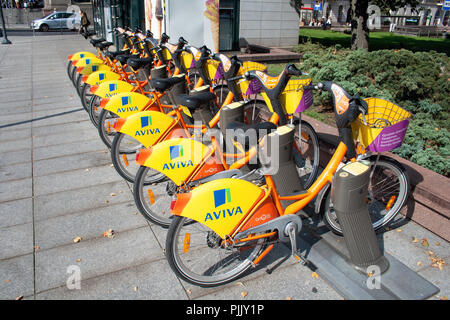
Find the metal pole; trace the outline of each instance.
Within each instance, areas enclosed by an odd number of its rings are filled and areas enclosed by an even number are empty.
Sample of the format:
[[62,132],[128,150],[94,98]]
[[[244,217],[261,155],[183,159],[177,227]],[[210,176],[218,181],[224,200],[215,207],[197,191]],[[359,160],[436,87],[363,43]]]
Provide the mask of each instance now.
[[3,34],[4,38],[2,41],[2,44],[11,44],[11,42],[12,41],[8,40],[6,30],[4,17],[3,12],[3,8],[1,4],[0,6],[0,11],[2,23]]

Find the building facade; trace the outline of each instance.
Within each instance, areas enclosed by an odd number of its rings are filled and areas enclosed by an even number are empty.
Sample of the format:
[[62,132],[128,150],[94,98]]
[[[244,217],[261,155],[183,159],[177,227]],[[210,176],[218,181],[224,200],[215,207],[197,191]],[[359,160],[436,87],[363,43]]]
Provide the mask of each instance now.
[[[444,0],[421,0],[421,4],[415,10],[409,7],[400,8],[396,11],[391,11],[389,16],[385,16],[381,15],[381,25],[387,25],[394,23],[398,26],[412,25],[421,26],[435,26],[439,27],[447,25],[449,21],[450,11],[444,9]],[[321,1],[313,0],[304,0],[300,20],[300,26],[309,26],[313,18],[316,22],[320,19],[326,20],[330,19],[333,26],[344,26],[350,22],[350,0],[325,0]]]
[[272,47],[291,46],[298,44],[298,37],[299,17],[295,10],[290,5],[290,0],[92,0],[93,15],[95,30],[101,35],[116,41],[110,32],[114,27],[123,26],[138,27],[142,30],[151,30],[157,39],[162,32],[166,32],[171,38],[170,42],[174,42],[182,35],[191,45],[198,46],[205,44],[214,51],[233,51],[239,49],[239,38],[244,38],[250,43]]

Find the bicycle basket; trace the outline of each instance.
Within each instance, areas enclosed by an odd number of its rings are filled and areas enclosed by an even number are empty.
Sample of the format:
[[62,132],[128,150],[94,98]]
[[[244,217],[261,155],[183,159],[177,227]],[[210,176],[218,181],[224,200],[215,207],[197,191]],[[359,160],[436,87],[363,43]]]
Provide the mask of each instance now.
[[313,78],[307,77],[309,78],[301,79],[289,80],[285,88],[279,96],[279,100],[286,114],[291,114],[305,111],[307,109],[312,105],[313,101],[313,95],[312,90],[303,90],[303,86],[306,86],[310,84]]
[[[262,89],[262,87],[258,80],[252,79],[251,81],[244,80],[238,81],[238,88],[240,92],[244,95],[250,95],[259,93]],[[265,65],[255,62],[249,61],[245,61],[242,66],[238,69],[237,76],[245,75],[243,74],[247,71],[254,70],[265,72],[267,71],[267,67]]]
[[211,59],[207,59],[205,65],[208,79],[211,81],[222,79],[224,78],[223,68],[220,62],[220,61],[213,60]]
[[170,52],[167,48],[163,48],[162,53],[165,60],[166,61],[167,61],[171,60],[172,56]]
[[182,51],[180,56],[181,60],[182,67],[186,70],[188,70],[192,68],[193,66],[193,56],[190,52]]
[[409,112],[394,104],[386,100],[378,98],[368,98],[364,100],[368,103],[368,112],[365,118],[368,125],[364,125],[361,114],[351,125],[354,139],[360,143],[368,150],[374,152],[383,152],[392,150],[398,147],[402,144],[411,116]]

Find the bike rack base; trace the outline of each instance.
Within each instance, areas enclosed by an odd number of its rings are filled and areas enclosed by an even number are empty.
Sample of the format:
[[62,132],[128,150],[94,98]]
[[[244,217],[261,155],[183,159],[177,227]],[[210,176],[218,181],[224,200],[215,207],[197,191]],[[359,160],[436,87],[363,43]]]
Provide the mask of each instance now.
[[416,273],[390,254],[384,253],[390,264],[389,270],[380,275],[380,284],[379,289],[370,289],[367,283],[374,280],[359,272],[350,264],[346,247],[344,241],[339,241],[338,237],[329,232],[321,235],[317,235],[309,230],[308,226],[304,226],[298,241],[298,248],[306,257],[310,263],[310,267],[316,271],[324,280],[346,299],[353,300],[421,300],[426,299],[436,294],[441,290],[437,287]]

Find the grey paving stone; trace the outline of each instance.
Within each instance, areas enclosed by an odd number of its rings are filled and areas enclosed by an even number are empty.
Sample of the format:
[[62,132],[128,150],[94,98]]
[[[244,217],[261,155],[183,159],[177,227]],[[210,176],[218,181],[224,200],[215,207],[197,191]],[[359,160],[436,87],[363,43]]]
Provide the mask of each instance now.
[[30,296],[34,295],[33,254],[27,255],[0,261],[0,299],[4,299],[13,300],[20,296]]
[[[429,267],[417,273],[428,280],[439,288],[441,291],[430,299],[445,299],[450,297],[450,281],[449,283],[450,275],[450,268],[448,265],[444,265],[441,270],[435,267]],[[444,260],[448,263],[450,256],[446,256]]]
[[35,243],[43,249],[64,245],[71,244],[75,237],[80,236],[86,240],[101,237],[103,233],[110,229],[119,232],[146,226],[148,225],[144,218],[140,216],[132,214],[134,206],[134,202],[127,202],[82,212],[63,215],[57,217],[44,220],[36,221],[35,226]]
[[33,252],[33,223],[28,223],[4,228],[0,228],[0,242],[2,245],[0,248],[0,260],[18,256],[28,254]]
[[16,180],[26,178],[31,178],[32,172],[31,163],[20,163],[16,164],[0,165],[0,181],[3,182],[12,180]]
[[0,202],[13,200],[31,197],[32,195],[32,178],[27,178],[25,179],[16,180],[5,182],[0,182]]
[[[80,189],[71,190],[47,195],[38,196],[34,198],[34,202],[35,220],[38,221],[62,215],[106,207],[120,203],[133,201],[133,197],[129,191],[129,186],[122,180],[119,181],[87,187]],[[130,207],[127,213],[132,214],[137,212],[136,208]],[[111,193],[115,193],[115,196],[111,196]]]
[[104,151],[108,150],[104,144],[98,139],[93,139],[89,141],[82,141],[74,143],[68,144],[64,144],[39,148],[35,148],[33,151],[33,158],[36,160],[40,160],[69,155],[72,155],[87,152],[100,151]]
[[[278,269],[271,274],[262,276],[248,281],[239,281],[226,288],[199,298],[199,299],[232,300],[284,300],[288,298],[294,300],[335,300],[343,298],[338,293],[331,289],[325,281],[320,278],[316,278],[312,277],[312,271],[306,267],[302,266],[298,264],[294,264]],[[244,292],[248,293],[245,298],[240,295]],[[274,291],[270,288],[276,288]]]
[[84,130],[91,129],[95,130],[91,121],[87,119],[85,120],[79,121],[71,123],[65,123],[56,125],[33,128],[33,137],[38,137],[57,134],[60,133],[66,133],[70,131],[73,131],[75,127],[78,130]]
[[46,126],[64,123],[69,123],[75,121],[79,121],[86,120],[86,113],[81,106],[70,111],[62,111],[60,112],[56,111],[50,114],[41,115],[41,112],[35,112],[33,115],[34,119],[32,123],[33,128],[34,127]]
[[0,129],[0,140],[2,143],[4,142],[20,140],[30,138],[31,136],[31,125],[26,126],[28,127],[24,127],[19,129],[15,129],[14,127],[10,128],[6,128]]
[[[81,290],[70,290],[65,286],[52,290],[37,294],[36,299],[48,299],[52,300],[57,299],[63,299],[74,300],[78,299],[97,300],[101,299],[112,300],[116,299],[121,300],[126,300],[130,299],[135,300],[143,299],[148,300],[182,300],[187,299],[186,293],[164,260],[161,260],[150,263],[131,267],[120,271],[81,281]],[[164,281],[156,281],[156,279],[164,279]]]
[[108,166],[103,166],[101,167],[94,167],[87,171],[83,169],[43,176],[35,177],[34,182],[34,191],[36,196],[46,194],[65,191],[87,187],[110,182],[115,182],[123,179],[118,175],[111,171],[115,169]]
[[18,140],[8,141],[4,141],[0,142],[0,150],[5,153],[8,152],[21,150],[26,149],[31,149],[31,137],[27,137],[29,138],[25,138]]
[[24,149],[20,150],[4,152],[0,158],[0,166],[26,162],[31,162],[31,149]]
[[73,126],[71,130],[67,130],[66,132],[61,132],[49,135],[42,136],[38,137],[33,137],[33,147],[37,148],[40,147],[45,147],[54,145],[58,145],[67,143],[69,144],[75,142],[90,140],[93,140],[93,138],[101,139],[98,136],[98,131],[92,127],[84,130],[78,130],[77,126]]
[[0,116],[0,129],[2,129],[2,127],[7,126],[10,128],[15,127],[23,122],[26,123],[32,119],[32,114],[30,113],[23,113],[23,114],[3,115]]
[[[147,227],[116,234],[113,239],[105,238],[100,238],[81,242],[48,250],[39,250],[36,254],[36,292],[59,287],[65,285],[69,276],[67,272],[68,267],[74,265],[79,265],[81,270],[81,277],[86,279],[121,270],[129,267],[164,259],[164,256],[160,247],[156,245],[154,237],[152,236]],[[77,259],[81,259],[81,263],[77,263]]]
[[42,160],[36,161],[34,162],[33,167],[34,167],[33,172],[35,177],[66,171],[80,169],[84,168],[89,169],[93,167],[100,166],[109,165],[111,161],[110,155],[101,151],[95,151],[93,152],[85,153],[66,156]]
[[30,198],[18,200],[5,202],[0,203],[0,228],[3,228],[15,225],[23,224],[27,223],[31,223],[33,219],[32,214],[32,199]]

